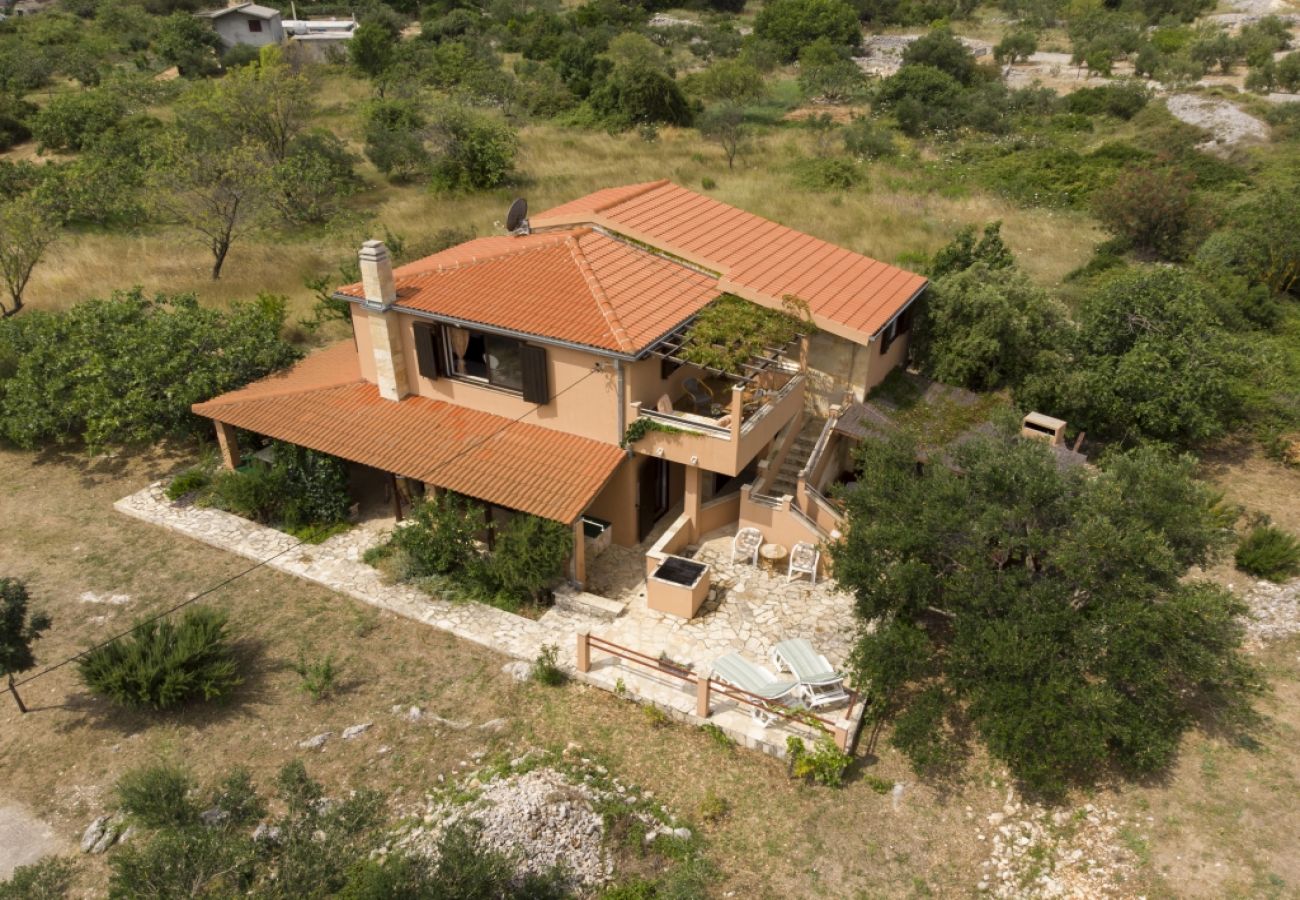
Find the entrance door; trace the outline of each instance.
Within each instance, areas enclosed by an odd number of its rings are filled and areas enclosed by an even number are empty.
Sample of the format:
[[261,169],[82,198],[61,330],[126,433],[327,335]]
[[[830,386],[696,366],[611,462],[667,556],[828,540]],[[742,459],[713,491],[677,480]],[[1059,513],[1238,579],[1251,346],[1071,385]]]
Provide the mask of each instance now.
[[638,540],[644,540],[652,530],[656,521],[668,510],[669,502],[668,464],[662,459],[657,457],[649,457],[642,462],[638,474]]

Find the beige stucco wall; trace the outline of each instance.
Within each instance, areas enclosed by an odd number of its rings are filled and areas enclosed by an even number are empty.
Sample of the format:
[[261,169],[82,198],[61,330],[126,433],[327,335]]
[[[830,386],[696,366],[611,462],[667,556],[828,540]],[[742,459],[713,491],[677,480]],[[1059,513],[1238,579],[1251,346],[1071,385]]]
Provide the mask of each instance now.
[[[397,316],[400,326],[403,358],[406,362],[408,382],[412,390],[420,395],[510,418],[523,417],[522,421],[609,443],[619,443],[617,379],[613,362],[595,354],[552,346],[547,346],[551,403],[541,406],[527,402],[518,394],[455,378],[426,379],[418,374],[414,329],[417,319],[397,313],[375,313],[354,305],[353,317],[363,378],[374,383],[377,376],[373,340],[370,335],[369,318],[384,315]],[[594,370],[599,363],[603,371]]]
[[586,514],[612,522],[611,542],[624,546],[634,546],[637,542],[636,502],[637,498],[637,459],[629,458],[622,463],[604,489],[589,506]]
[[879,352],[880,341],[878,337],[869,344],[861,345],[825,331],[820,331],[811,337],[808,357],[810,378],[808,392],[811,404],[821,415],[826,415],[830,406],[842,401],[844,391],[851,390],[858,401],[864,399],[865,393],[883,380],[891,369],[906,362],[910,333],[897,338],[884,356]]

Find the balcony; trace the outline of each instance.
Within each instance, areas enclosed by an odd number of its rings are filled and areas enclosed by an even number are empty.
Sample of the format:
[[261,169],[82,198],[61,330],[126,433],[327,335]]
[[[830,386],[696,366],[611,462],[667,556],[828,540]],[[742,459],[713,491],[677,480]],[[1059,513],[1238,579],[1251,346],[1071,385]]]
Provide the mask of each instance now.
[[[661,402],[654,407],[639,401],[630,404],[629,422],[645,433],[628,446],[634,452],[729,475],[737,475],[767,446],[784,425],[803,408],[806,377],[793,363],[785,362],[764,372],[763,387],[752,382],[736,383],[718,379],[711,389],[707,382],[700,381],[712,395],[711,401],[697,400],[691,392],[685,392],[667,404]],[[650,424],[636,426],[641,420]]]

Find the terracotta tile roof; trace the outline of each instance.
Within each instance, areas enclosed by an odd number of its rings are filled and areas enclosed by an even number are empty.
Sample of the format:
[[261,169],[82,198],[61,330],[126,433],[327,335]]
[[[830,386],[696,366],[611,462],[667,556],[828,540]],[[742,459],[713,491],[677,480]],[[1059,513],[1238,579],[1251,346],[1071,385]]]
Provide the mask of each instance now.
[[926,285],[926,278],[839,247],[663,180],[599,191],[531,217],[533,228],[590,223],[644,243],[720,274],[720,288],[764,305],[778,306],[785,295],[795,295],[808,303],[818,323],[833,332],[859,338],[874,335]]
[[617,446],[415,395],[396,402],[380,398],[376,386],[360,379],[355,346],[348,340],[311,355],[291,369],[193,407],[195,414],[393,473],[441,486],[482,500],[569,524],[585,510],[625,458]]
[[[629,354],[641,351],[721,294],[716,278],[587,227],[520,236],[478,238],[394,270],[398,306],[528,334]],[[340,289],[342,295],[359,298],[364,295],[360,284]]]

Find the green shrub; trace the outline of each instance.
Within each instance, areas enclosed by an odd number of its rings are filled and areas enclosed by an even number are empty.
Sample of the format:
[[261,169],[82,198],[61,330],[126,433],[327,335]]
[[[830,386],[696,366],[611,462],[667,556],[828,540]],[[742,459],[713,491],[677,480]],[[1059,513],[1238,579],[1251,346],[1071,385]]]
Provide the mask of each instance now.
[[794,165],[795,181],[799,186],[812,191],[831,191],[852,189],[862,182],[863,174],[859,167],[851,160],[835,157],[814,157],[800,160]]
[[236,470],[224,470],[216,474],[211,483],[211,492],[206,500],[213,506],[257,522],[268,523],[275,521],[283,503],[285,490],[282,474],[258,462]]
[[1300,543],[1295,536],[1275,526],[1263,525],[1254,528],[1239,544],[1235,553],[1235,563],[1237,568],[1249,574],[1276,582],[1281,582],[1300,574]]
[[392,548],[405,554],[409,565],[409,577],[415,578],[464,572],[477,555],[476,538],[483,527],[482,516],[476,505],[466,498],[448,491],[441,491],[435,499],[415,503],[407,521],[393,531],[390,541]]
[[231,825],[242,826],[258,822],[267,815],[267,804],[258,796],[250,772],[242,767],[238,767],[225,774],[212,795],[212,806],[222,811],[226,816],[226,822]]
[[589,100],[592,110],[608,123],[616,127],[625,128],[640,124],[690,125],[694,117],[694,109],[675,79],[660,69],[646,64],[617,66],[591,93]]
[[1081,88],[1064,97],[1065,108],[1072,113],[1091,115],[1105,114],[1125,120],[1131,119],[1148,104],[1151,96],[1150,90],[1140,81],[1133,79],[1120,79],[1102,86]]
[[887,129],[880,127],[868,117],[858,115],[843,129],[843,138],[846,151],[852,156],[861,160],[875,160],[895,155],[898,151],[893,138]]
[[80,151],[96,137],[116,126],[126,113],[126,105],[113,88],[59,94],[52,98],[31,120],[31,130],[41,150],[73,152]]
[[792,735],[787,738],[787,753],[792,775],[796,778],[810,780],[816,783],[832,787],[838,787],[842,785],[845,773],[853,758],[839,749],[828,735],[818,737],[810,751],[802,738]]
[[560,523],[534,516],[521,514],[513,516],[507,525],[497,532],[494,551],[483,560],[479,575],[488,594],[502,600],[507,606],[524,601],[542,603],[548,599],[550,587],[563,577],[565,564],[572,551],[572,530]]
[[[254,462],[238,469],[219,472],[213,478],[204,502],[252,520],[303,532],[300,537],[318,542],[333,533],[332,526],[345,522],[351,502],[348,486],[348,466],[344,460],[302,447],[282,442],[273,442],[274,459],[271,465]],[[325,526],[325,531],[319,533],[310,526]]]
[[321,659],[308,661],[304,652],[301,651],[293,668],[301,679],[300,688],[317,702],[332,695],[338,674],[338,669],[332,655],[328,655]]
[[79,658],[77,665],[82,680],[91,691],[119,705],[135,708],[170,709],[195,700],[212,700],[225,698],[242,682],[226,631],[226,613],[207,607],[197,607],[185,612],[178,624],[168,620],[140,623],[128,636],[88,652]]
[[531,669],[531,676],[534,681],[547,686],[560,686],[566,682],[567,677],[563,670],[558,664],[558,646],[551,644],[545,644],[540,649]]
[[512,175],[519,144],[516,134],[505,122],[487,114],[456,105],[446,105],[434,111],[430,116],[427,130],[431,170],[431,183],[435,188],[452,192],[489,189],[505,184]]
[[74,875],[74,866],[68,858],[51,856],[29,865],[16,867],[8,879],[0,883],[0,900],[61,900],[68,896]]
[[227,313],[199,305],[194,295],[147,297],[138,289],[103,300],[82,301],[65,312],[43,312],[0,320],[0,359],[15,359],[13,369],[0,368],[0,435],[23,448],[82,441],[92,448],[110,444],[147,443],[165,436],[209,433],[211,423],[192,414],[191,405],[245,384],[291,363],[298,353],[280,336],[285,317],[285,299],[264,295],[254,302],[234,304]]
[[163,898],[219,898],[245,895],[251,883],[258,849],[246,834],[226,829],[192,826],[184,828],[168,828],[157,831],[146,839],[132,840],[114,851],[108,861],[111,870],[108,893],[109,900],[135,900],[142,897]]
[[122,810],[142,825],[155,829],[184,826],[197,821],[199,811],[189,797],[194,785],[186,771],[167,765],[155,765],[129,771],[119,778],[115,786],[115,792]]
[[171,500],[175,501],[186,495],[200,491],[209,486],[213,478],[209,471],[199,468],[191,468],[177,475],[169,484],[166,490],[166,496]]
[[801,48],[821,38],[826,38],[835,46],[857,47],[860,41],[860,28],[857,15],[852,7],[840,0],[767,0],[755,19],[754,34],[757,39],[774,42],[785,61],[795,61]]

